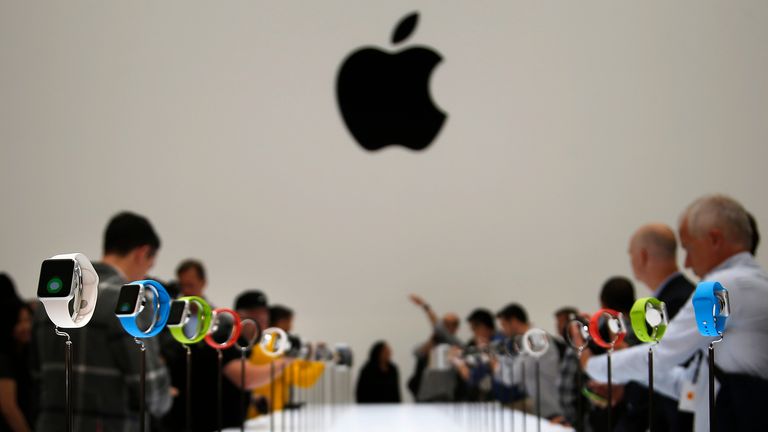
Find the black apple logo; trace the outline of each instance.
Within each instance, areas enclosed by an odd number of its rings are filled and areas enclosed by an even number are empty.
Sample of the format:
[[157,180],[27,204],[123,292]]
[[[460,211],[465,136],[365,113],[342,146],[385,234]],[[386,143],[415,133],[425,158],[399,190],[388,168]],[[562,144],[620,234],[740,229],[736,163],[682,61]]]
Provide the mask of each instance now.
[[[413,150],[422,150],[428,147],[439,132],[446,118],[446,114],[434,106],[429,93],[429,81],[432,71],[442,58],[437,52],[426,47],[419,46],[393,53],[388,53],[373,47],[362,47],[348,56],[341,66],[337,80],[337,97],[342,116],[350,132],[362,147],[372,152],[389,145],[401,145]],[[419,14],[415,12],[402,19],[394,31],[392,38],[393,46],[403,42],[415,30]]]

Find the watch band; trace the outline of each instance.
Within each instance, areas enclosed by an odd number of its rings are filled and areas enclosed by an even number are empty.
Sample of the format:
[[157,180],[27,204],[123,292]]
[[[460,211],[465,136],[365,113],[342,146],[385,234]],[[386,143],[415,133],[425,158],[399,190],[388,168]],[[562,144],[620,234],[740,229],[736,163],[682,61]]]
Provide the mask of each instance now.
[[142,285],[151,289],[155,294],[155,300],[158,304],[157,319],[151,327],[146,330],[141,330],[136,322],[139,316],[134,316],[118,317],[120,322],[127,333],[136,338],[148,338],[153,337],[160,333],[166,325],[169,316],[171,299],[163,285],[153,280],[142,280],[129,283],[132,285]]
[[[75,261],[80,269],[82,284],[82,297],[75,296],[75,299],[41,299],[47,315],[54,325],[61,328],[80,328],[86,325],[90,320],[93,315],[98,298],[98,289],[99,277],[87,256],[81,253],[71,253],[67,254],[58,254],[49,259],[71,259]],[[79,307],[73,307],[73,312],[70,314],[70,301],[80,302]]]
[[[262,331],[262,337],[259,343],[259,347],[263,353],[269,357],[274,358],[282,356],[289,348],[289,340],[286,332],[278,327],[272,327]],[[277,348],[273,349],[275,342],[272,335],[276,334],[281,341],[277,346]],[[265,345],[270,345],[266,347]]]
[[211,325],[212,311],[211,306],[202,298],[198,296],[187,296],[176,299],[190,303],[194,303],[198,305],[196,313],[197,324],[196,333],[193,337],[188,337],[184,332],[184,326],[174,327],[169,327],[170,332],[174,339],[183,344],[188,345],[195,344],[203,340],[208,333]]
[[[634,304],[630,312],[630,321],[636,337],[643,342],[659,342],[662,338],[667,328],[666,308],[664,303],[658,299],[653,297],[639,298]],[[648,322],[647,315],[649,307],[658,311],[661,317],[661,323],[655,326]],[[649,335],[648,330],[649,325],[653,330]]]
[[[591,338],[600,347],[608,349],[612,349],[616,344],[620,344],[623,340],[626,334],[626,330],[622,321],[622,315],[621,313],[611,309],[604,308],[595,313],[591,318],[589,328]],[[619,329],[615,334],[615,339],[611,342],[605,341],[600,334],[600,318],[607,315],[609,318],[617,321]]]
[[[235,344],[239,338],[241,330],[241,320],[238,314],[231,309],[225,308],[218,308],[213,310],[210,328],[205,336],[205,340],[208,345],[215,349],[225,349],[229,348]],[[217,324],[217,319],[223,314],[231,315],[234,321],[233,325],[233,329],[228,340],[223,343],[217,343],[213,338],[213,333]]]
[[699,332],[704,336],[713,337],[721,336],[725,330],[727,319],[727,315],[723,314],[721,308],[719,299],[717,298],[718,292],[726,296],[728,291],[718,282],[714,281],[708,281],[699,283],[694,293],[692,300],[697,324]]
[[[534,358],[538,358],[544,355],[548,351],[550,346],[548,334],[544,330],[537,328],[532,328],[525,332],[522,338],[522,347],[524,353]],[[533,344],[535,337],[542,341],[542,345],[538,347],[534,347]]]
[[[589,328],[589,323],[585,318],[576,316],[571,316],[571,318],[566,329],[566,337],[568,344],[580,354],[587,348],[591,339]],[[574,329],[577,329],[582,340],[581,344],[576,343],[571,333]]]

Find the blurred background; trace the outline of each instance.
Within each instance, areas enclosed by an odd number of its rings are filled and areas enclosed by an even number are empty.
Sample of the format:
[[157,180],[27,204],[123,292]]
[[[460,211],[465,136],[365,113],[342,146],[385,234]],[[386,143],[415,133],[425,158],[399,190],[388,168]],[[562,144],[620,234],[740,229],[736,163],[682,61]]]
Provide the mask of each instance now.
[[[526,306],[535,325],[554,330],[553,311],[564,304],[594,311],[600,285],[612,274],[632,275],[627,254],[628,237],[640,225],[653,220],[675,225],[681,210],[696,197],[710,192],[725,192],[742,202],[762,226],[768,226],[768,201],[764,199],[768,129],[768,3],[760,1],[531,2],[511,1],[456,2],[399,0],[383,2],[132,1],[0,2],[0,201],[4,210],[0,227],[0,269],[12,275],[23,297],[34,297],[41,260],[58,253],[79,251],[99,260],[103,229],[111,215],[126,209],[148,216],[164,242],[152,275],[170,280],[179,261],[192,256],[206,263],[209,298],[218,305],[230,305],[240,291],[256,288],[296,311],[295,331],[305,340],[347,341],[361,361],[375,339],[389,340],[404,382],[414,365],[410,350],[430,332],[422,312],[407,301],[407,293],[420,293],[437,312],[457,311],[463,319],[477,305],[495,310],[514,300]],[[448,117],[436,140],[422,153],[395,146],[376,152],[365,151],[347,131],[336,101],[336,78],[343,59],[353,51],[369,44],[389,52],[425,45],[443,56],[430,81],[432,100]],[[403,17],[418,10],[418,25],[406,42],[392,47],[390,35]],[[461,336],[468,337],[468,326],[462,322]]]

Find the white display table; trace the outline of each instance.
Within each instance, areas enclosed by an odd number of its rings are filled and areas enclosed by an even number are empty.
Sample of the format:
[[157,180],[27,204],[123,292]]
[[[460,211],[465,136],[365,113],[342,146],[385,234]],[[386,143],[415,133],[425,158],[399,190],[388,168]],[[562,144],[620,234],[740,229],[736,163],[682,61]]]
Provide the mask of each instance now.
[[[510,431],[512,427],[510,422],[514,416],[516,431],[523,431],[523,414],[506,409],[502,413],[498,406],[471,404],[385,404],[381,405],[338,405],[322,407],[306,408],[304,413],[277,413],[274,417],[274,432],[326,431],[331,432],[427,432],[435,431],[444,432],[476,432],[501,432],[502,414],[504,417],[504,431]],[[247,422],[246,431],[270,431],[269,417],[265,416]],[[541,420],[541,432],[563,432],[572,430]],[[537,432],[537,418],[529,413],[526,417],[526,431]],[[240,429],[226,429],[235,432]]]

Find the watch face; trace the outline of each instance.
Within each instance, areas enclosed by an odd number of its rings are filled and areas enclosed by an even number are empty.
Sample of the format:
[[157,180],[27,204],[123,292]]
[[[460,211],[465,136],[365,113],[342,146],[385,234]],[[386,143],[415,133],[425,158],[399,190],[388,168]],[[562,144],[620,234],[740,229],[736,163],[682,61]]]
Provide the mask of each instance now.
[[181,326],[185,324],[184,322],[186,317],[187,306],[187,302],[182,300],[175,300],[171,303],[169,317],[167,322],[167,326],[172,327]]
[[655,307],[650,303],[646,303],[646,311],[645,318],[647,322],[651,327],[655,328],[664,323],[664,317],[665,315],[662,310]]
[[135,315],[139,312],[141,288],[141,285],[136,284],[122,285],[116,306],[115,313],[118,316],[131,316]]
[[719,303],[719,309],[720,311],[719,316],[722,316],[726,317],[730,315],[730,307],[729,296],[728,291],[723,290],[715,292],[715,296]]
[[71,294],[73,278],[75,267],[75,261],[71,259],[49,259],[42,262],[40,277],[37,294],[39,298],[63,298],[67,297]]

